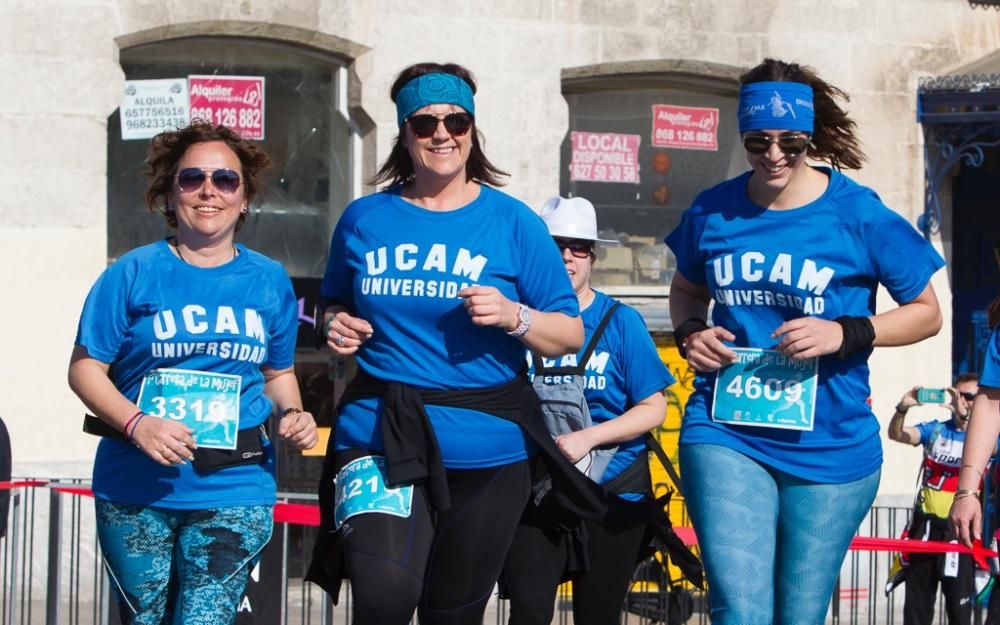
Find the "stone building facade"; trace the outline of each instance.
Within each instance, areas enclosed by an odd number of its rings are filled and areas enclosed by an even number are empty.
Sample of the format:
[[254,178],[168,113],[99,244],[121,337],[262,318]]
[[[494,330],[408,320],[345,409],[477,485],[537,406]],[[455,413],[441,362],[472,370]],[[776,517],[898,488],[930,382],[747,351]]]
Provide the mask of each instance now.
[[[325,232],[347,200],[371,190],[364,183],[388,153],[397,130],[388,89],[398,70],[419,60],[453,61],[471,68],[479,82],[476,117],[491,160],[511,174],[507,191],[536,207],[554,193],[597,193],[601,219],[627,240],[630,258],[607,258],[603,279],[610,290],[639,304],[655,329],[664,329],[670,260],[658,244],[696,186],[705,186],[742,169],[732,118],[736,75],[768,56],[808,64],[847,93],[869,163],[853,177],[877,190],[886,203],[914,224],[924,211],[924,145],[916,110],[918,82],[923,77],[999,69],[993,54],[1000,46],[1000,12],[973,7],[965,0],[651,0],[299,0],[194,2],[190,0],[9,0],[0,5],[0,134],[5,148],[0,157],[0,247],[4,255],[0,320],[5,357],[0,362],[0,414],[10,427],[18,475],[87,475],[95,441],[79,433],[82,407],[66,386],[65,373],[81,303],[96,276],[120,251],[161,235],[138,195],[144,142],[121,140],[119,107],[126,81],[233,73],[267,77],[267,148],[277,153],[280,169],[273,182],[281,195],[267,198],[247,242],[273,252],[321,232],[285,259],[293,276],[314,277],[325,253]],[[913,384],[943,386],[952,374],[951,265],[933,279],[947,319],[941,335],[915,347],[879,350],[872,361],[873,406],[885,423],[898,396]],[[634,131],[640,112],[648,117],[650,101],[720,110],[716,150],[667,149],[678,177],[646,182],[671,166],[654,155],[652,130]],[[569,174],[572,132],[640,134],[639,183],[581,181]],[[883,501],[911,492],[919,452],[887,445]],[[947,214],[933,241],[951,261],[951,226]]]

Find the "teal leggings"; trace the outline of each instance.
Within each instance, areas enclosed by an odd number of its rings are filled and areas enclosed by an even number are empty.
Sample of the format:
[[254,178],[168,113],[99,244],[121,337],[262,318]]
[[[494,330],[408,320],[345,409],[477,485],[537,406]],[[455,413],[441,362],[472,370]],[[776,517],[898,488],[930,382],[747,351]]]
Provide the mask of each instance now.
[[113,502],[97,499],[96,504],[98,536],[112,584],[118,590],[121,621],[127,625],[224,625],[233,623],[250,571],[270,537],[272,525],[272,506],[253,506],[195,510],[176,510]]
[[858,480],[839,484],[812,483],[774,469],[733,450],[718,445],[698,444],[680,446],[679,456],[684,482],[687,507],[697,534],[708,583],[712,625],[814,625],[824,622],[837,576],[852,537],[871,506],[879,484],[880,470]]

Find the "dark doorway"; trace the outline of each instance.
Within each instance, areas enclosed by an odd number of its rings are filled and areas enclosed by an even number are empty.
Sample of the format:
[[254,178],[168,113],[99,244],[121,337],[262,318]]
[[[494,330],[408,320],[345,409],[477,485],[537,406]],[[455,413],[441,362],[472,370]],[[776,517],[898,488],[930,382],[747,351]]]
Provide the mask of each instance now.
[[953,182],[953,249],[952,253],[953,341],[953,374],[968,371],[981,372],[988,335],[985,310],[990,301],[1000,293],[1000,147],[984,148],[985,157],[981,166],[975,167],[963,162]]

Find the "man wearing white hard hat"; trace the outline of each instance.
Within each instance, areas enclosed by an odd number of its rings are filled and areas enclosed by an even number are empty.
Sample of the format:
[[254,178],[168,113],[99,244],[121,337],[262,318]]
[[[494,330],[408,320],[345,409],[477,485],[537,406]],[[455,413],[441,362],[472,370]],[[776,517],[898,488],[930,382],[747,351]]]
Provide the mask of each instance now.
[[[577,365],[595,333],[599,335],[585,369],[585,397],[594,425],[556,437],[557,445],[570,462],[578,463],[594,450],[616,448],[601,475],[587,474],[623,500],[637,502],[652,496],[644,443],[645,433],[661,424],[667,411],[663,390],[675,381],[659,357],[640,313],[591,287],[590,276],[596,257],[595,244],[618,245],[618,241],[599,239],[594,205],[585,198],[552,197],[539,212],[560,251],[579,304],[585,328],[585,344],[580,353],[544,362],[545,368]],[[505,563],[504,588],[511,603],[510,625],[548,625],[552,618],[557,587],[564,579],[572,579],[574,620],[575,625],[604,625],[617,622],[635,564],[644,545],[646,523],[624,522],[612,514],[602,522],[585,521],[587,570],[578,570],[579,559],[570,557],[570,534],[558,531],[544,510],[529,504]],[[604,317],[610,313],[602,334],[596,332]]]

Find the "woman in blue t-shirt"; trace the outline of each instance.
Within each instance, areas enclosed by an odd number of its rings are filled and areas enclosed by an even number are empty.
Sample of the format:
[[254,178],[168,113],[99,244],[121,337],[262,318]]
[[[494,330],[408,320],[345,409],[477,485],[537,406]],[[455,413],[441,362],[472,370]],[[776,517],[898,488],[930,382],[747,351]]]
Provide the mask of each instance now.
[[[874,346],[910,345],[938,332],[942,319],[930,279],[944,261],[903,218],[885,206],[874,192],[839,173],[841,168],[859,169],[864,158],[854,133],[854,124],[836,102],[845,95],[806,67],[768,59],[741,77],[739,129],[751,171],[700,193],[666,241],[679,263],[670,290],[670,310],[678,346],[698,373],[682,426],[679,455],[686,488],[686,500],[699,541],[709,583],[713,623],[822,622],[846,548],[877,493],[882,455],[878,422],[870,409],[867,360]],[[899,306],[876,315],[875,303],[878,284],[883,285]],[[832,168],[811,166],[808,159],[828,162]],[[706,321],[710,302],[714,302],[711,328]]]
[[[988,323],[992,331],[987,347],[982,374],[979,381],[979,391],[973,405],[964,447],[958,483],[950,513],[952,528],[959,540],[968,546],[972,546],[972,541],[980,541],[983,526],[979,486],[1000,433],[1000,296],[991,303],[988,312]],[[991,600],[990,611],[991,623],[1000,611]]]
[[158,625],[163,623],[208,624],[232,623],[251,568],[270,537],[276,492],[274,456],[265,428],[272,414],[280,415],[276,433],[298,449],[312,448],[317,439],[314,417],[303,410],[293,364],[298,322],[296,300],[289,278],[279,264],[233,241],[260,186],[259,176],[271,161],[265,153],[227,128],[196,120],[189,126],[154,137],[148,160],[150,181],[146,196],[148,209],[161,214],[177,235],[130,251],[104,270],[85,301],[69,370],[69,386],[100,420],[91,430],[104,436],[98,447],[93,478],[99,540],[114,587],[118,589],[123,623]]
[[[644,436],[662,423],[667,411],[663,390],[675,381],[660,358],[639,312],[590,287],[590,276],[596,258],[595,243],[618,245],[617,241],[598,239],[595,208],[586,198],[555,198],[543,206],[541,215],[560,252],[580,307],[586,333],[584,351],[534,365],[535,384],[561,385],[562,376],[540,373],[542,368],[584,367],[584,393],[593,425],[557,436],[556,443],[566,458],[587,471],[587,475],[626,501],[653,499]],[[564,528],[565,518],[556,518],[543,506],[528,505],[504,566],[503,586],[510,601],[510,625],[547,625],[552,619],[557,588],[564,579],[573,579],[573,620],[578,625],[617,623],[633,572],[647,536],[647,523],[637,515],[628,520],[623,514],[631,504],[619,503],[600,521],[585,520],[587,565],[570,561],[574,536]],[[606,315],[610,315],[586,363],[580,362]]]
[[337,356],[354,355],[360,370],[341,400],[319,490],[325,517],[309,576],[337,598],[342,577],[351,579],[353,623],[388,625],[408,623],[417,608],[421,623],[479,623],[529,493],[528,459],[537,449],[528,439],[531,390],[523,376],[525,346],[552,357],[579,349],[583,335],[577,303],[559,255],[538,216],[522,203],[494,188],[503,173],[486,159],[476,130],[475,84],[468,70],[453,64],[422,63],[403,69],[391,87],[400,135],[372,184],[390,183],[385,190],[350,203],[335,228],[320,295],[329,303],[325,316],[327,344]]

